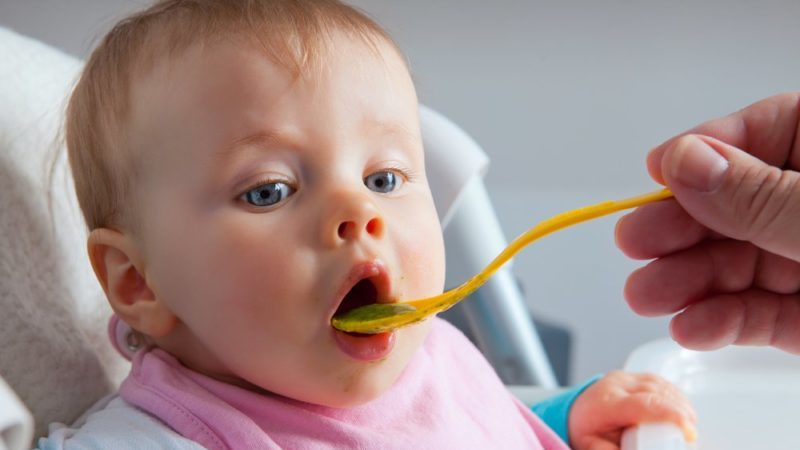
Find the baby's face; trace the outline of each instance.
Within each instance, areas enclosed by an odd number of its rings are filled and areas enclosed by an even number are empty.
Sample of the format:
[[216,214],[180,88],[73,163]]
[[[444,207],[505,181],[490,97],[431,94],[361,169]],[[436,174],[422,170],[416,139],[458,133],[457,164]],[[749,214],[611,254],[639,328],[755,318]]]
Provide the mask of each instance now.
[[156,341],[191,368],[223,380],[309,402],[332,406],[348,406],[374,399],[394,382],[426,336],[427,323],[372,337],[350,336],[334,330],[329,321],[342,305],[426,297],[443,291],[444,260],[441,230],[426,180],[415,90],[402,60],[388,44],[381,47],[382,59],[364,45],[338,38],[316,74],[296,80],[254,48],[230,43],[193,47],[137,82],[132,92],[131,143],[142,164],[135,187],[143,226],[135,238],[143,253],[145,278],[150,288],[180,320],[175,332]]

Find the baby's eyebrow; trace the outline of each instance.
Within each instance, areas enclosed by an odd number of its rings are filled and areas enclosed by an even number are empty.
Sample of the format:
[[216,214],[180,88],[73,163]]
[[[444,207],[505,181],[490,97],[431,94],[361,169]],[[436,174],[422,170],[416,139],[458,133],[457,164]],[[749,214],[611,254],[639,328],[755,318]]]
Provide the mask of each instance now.
[[[261,131],[235,140],[228,145],[215,152],[212,157],[217,161],[225,160],[242,150],[254,147],[267,148],[277,146],[296,148],[298,145],[299,139],[289,133],[273,130]],[[388,135],[395,136],[405,141],[414,142],[419,139],[419,134],[411,130],[401,122],[391,121],[385,121],[374,119],[367,119],[362,122],[363,130],[380,135]]]
[[404,139],[414,140],[419,138],[418,134],[414,132],[400,122],[375,120],[374,118],[369,120],[365,120],[365,128],[376,130],[382,134],[387,135],[397,135]]
[[227,146],[222,148],[214,153],[214,159],[219,160],[223,160],[228,158],[239,151],[253,146],[266,147],[273,146],[278,144],[285,145],[291,145],[295,140],[288,135],[283,133],[272,131],[261,131],[235,140]]

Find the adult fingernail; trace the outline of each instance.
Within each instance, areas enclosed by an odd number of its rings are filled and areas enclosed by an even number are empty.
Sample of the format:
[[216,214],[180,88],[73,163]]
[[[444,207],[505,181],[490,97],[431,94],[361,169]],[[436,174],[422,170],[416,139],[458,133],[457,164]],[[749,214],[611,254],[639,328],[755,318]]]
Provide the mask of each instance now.
[[668,165],[668,172],[671,178],[692,189],[703,192],[710,192],[719,187],[729,166],[728,161],[708,144],[701,139],[695,136],[688,135],[678,139],[672,151],[664,156],[669,159],[664,163]]

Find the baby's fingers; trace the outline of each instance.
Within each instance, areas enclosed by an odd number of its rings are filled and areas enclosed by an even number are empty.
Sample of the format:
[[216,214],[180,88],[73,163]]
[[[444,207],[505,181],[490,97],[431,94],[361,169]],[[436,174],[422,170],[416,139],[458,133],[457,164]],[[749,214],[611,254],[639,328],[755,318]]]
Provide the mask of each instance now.
[[687,440],[693,441],[696,435],[694,411],[681,394],[672,393],[668,396],[660,392],[639,392],[630,395],[620,400],[620,408],[618,408],[618,419],[620,423],[629,426],[643,423],[656,422],[672,422],[682,429]]
[[593,437],[586,440],[586,445],[585,450],[620,450],[620,446],[611,441],[601,437]]
[[663,402],[668,405],[673,405],[673,407],[681,409],[684,416],[689,418],[690,422],[696,423],[697,419],[696,413],[688,398],[676,385],[659,376],[651,374],[639,374],[635,384],[628,387],[628,391],[633,394],[645,394],[649,393],[664,397]]

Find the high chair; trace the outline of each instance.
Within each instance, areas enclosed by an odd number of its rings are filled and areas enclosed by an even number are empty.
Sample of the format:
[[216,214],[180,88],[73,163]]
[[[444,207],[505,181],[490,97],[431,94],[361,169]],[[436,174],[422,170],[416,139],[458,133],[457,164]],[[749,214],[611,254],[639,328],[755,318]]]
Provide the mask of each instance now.
[[[78,59],[0,26],[0,233],[0,433],[0,449],[20,450],[32,446],[32,438],[46,434],[48,422],[71,423],[95,401],[113,391],[127,372],[128,363],[113,350],[105,333],[110,311],[86,257],[86,232],[75,197],[59,133],[67,98],[83,64]],[[489,161],[478,145],[454,124],[427,107],[420,108],[428,176],[445,233],[447,248],[448,279],[462,280],[484,267],[506,244],[481,178]],[[473,337],[507,383],[534,384],[547,389],[556,387],[555,378],[517,284],[507,266],[482,288],[478,297],[462,303]]]

